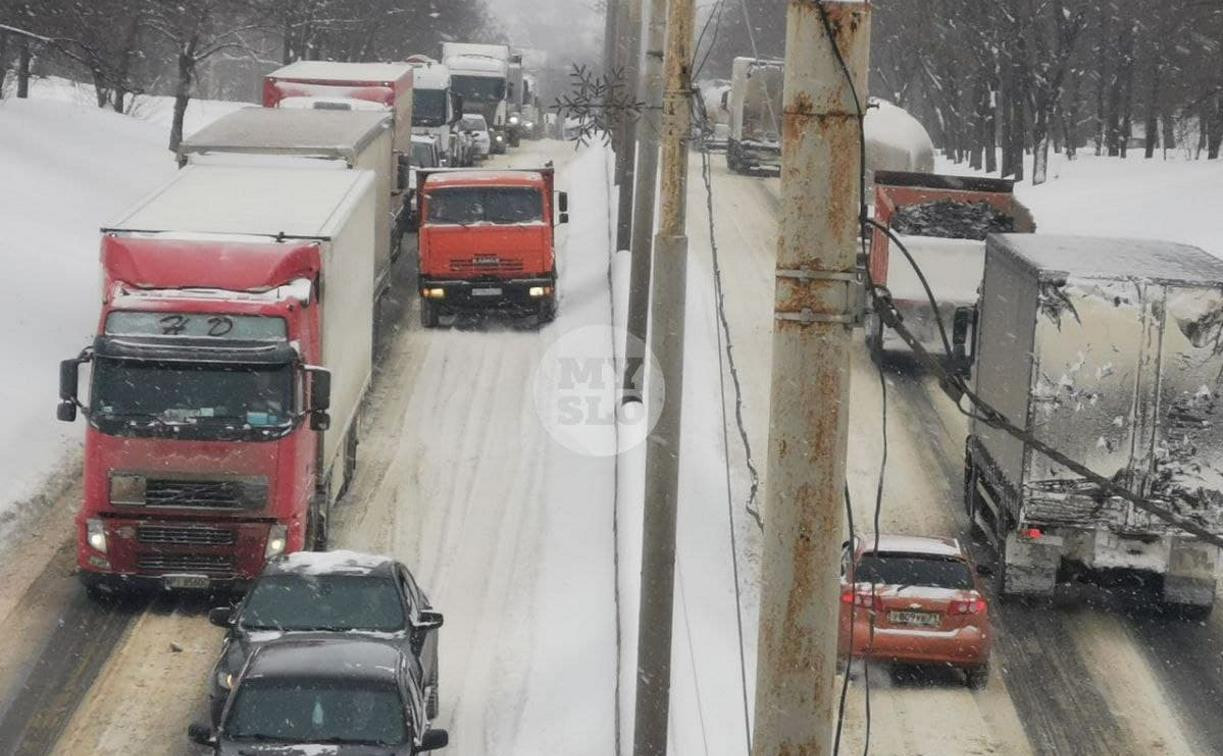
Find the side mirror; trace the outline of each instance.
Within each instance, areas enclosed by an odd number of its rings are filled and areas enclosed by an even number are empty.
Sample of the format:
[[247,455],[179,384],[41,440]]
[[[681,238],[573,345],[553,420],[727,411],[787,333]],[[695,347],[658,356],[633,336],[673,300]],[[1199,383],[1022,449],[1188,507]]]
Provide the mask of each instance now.
[[330,415],[325,411],[316,411],[310,413],[309,424],[310,430],[322,432],[329,430],[330,426]]
[[954,311],[952,336],[953,356],[960,370],[967,370],[974,360],[968,353],[967,346],[971,328],[975,319],[975,310],[971,307],[959,307]]
[[203,723],[193,723],[188,726],[187,733],[189,739],[196,744],[208,746],[215,746],[216,741],[212,734],[211,726]]
[[57,419],[64,422],[74,422],[77,416],[79,371],[80,358],[60,362],[59,391],[60,402],[57,408]]
[[421,742],[418,750],[422,752],[436,750],[444,748],[448,746],[449,740],[447,731],[442,729],[430,729],[425,732],[421,738]]
[[211,609],[208,614],[208,618],[211,624],[224,628],[228,628],[232,627],[234,621],[233,608],[227,606],[225,607],[216,607]]
[[444,623],[444,617],[442,613],[434,611],[421,611],[420,620],[414,625],[414,629],[420,631],[429,631],[441,628]]
[[563,191],[558,193],[558,208],[561,213],[567,213],[569,208],[568,205],[568,193]]
[[319,367],[307,367],[306,371],[310,376],[310,390],[309,395],[310,405],[309,409],[314,412],[325,411],[330,408],[331,392],[331,374],[329,370]]

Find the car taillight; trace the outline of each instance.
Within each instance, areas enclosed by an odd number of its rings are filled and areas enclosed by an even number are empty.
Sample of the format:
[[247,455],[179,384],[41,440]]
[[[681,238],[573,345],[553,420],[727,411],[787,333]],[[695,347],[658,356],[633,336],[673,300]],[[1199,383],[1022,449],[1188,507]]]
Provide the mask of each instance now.
[[973,615],[985,613],[987,609],[987,602],[982,598],[975,598],[964,600],[954,600],[950,602],[948,613],[954,615]]
[[855,592],[846,590],[842,592],[841,597],[842,603],[856,605],[857,607],[879,611],[883,611],[883,600],[878,596],[868,592]]

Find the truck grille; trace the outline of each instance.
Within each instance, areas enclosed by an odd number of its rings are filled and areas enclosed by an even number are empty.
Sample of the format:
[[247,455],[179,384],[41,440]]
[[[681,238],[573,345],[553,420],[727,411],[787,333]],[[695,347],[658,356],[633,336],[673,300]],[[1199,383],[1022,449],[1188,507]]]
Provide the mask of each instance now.
[[449,261],[450,272],[469,274],[509,274],[522,272],[525,264],[520,260],[507,260],[489,257],[491,258],[458,259]]
[[141,555],[137,562],[140,570],[152,572],[176,572],[199,573],[214,575],[225,575],[232,574],[234,562],[232,557],[224,555],[168,554],[151,553]]
[[154,507],[180,508],[243,509],[244,505],[239,481],[201,481],[149,479],[146,485],[145,501],[147,506]]
[[235,534],[233,530],[206,526],[180,527],[174,526],[157,526],[147,525],[138,527],[137,532],[138,542],[146,544],[192,545],[222,546],[235,543]]

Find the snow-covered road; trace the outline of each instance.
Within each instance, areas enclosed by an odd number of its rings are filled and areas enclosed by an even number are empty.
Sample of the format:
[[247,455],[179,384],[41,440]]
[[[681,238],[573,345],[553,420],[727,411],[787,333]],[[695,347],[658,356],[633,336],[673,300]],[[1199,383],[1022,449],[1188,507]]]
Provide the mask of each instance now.
[[[536,372],[549,345],[563,335],[610,323],[606,155],[600,148],[575,154],[570,144],[526,143],[497,166],[530,167],[554,159],[559,170],[558,188],[571,191],[574,224],[561,230],[561,304],[556,322],[539,331],[500,321],[428,331],[420,328],[410,254],[400,266],[395,301],[385,314],[394,323],[379,352],[375,385],[364,414],[358,476],[337,515],[335,545],[395,555],[409,565],[446,619],[440,645],[441,726],[450,729],[453,751],[465,754],[614,753],[617,651],[613,521],[615,458],[582,455],[555,442],[533,406]],[[71,586],[72,576],[61,568],[54,574],[59,602],[32,616],[18,617],[25,600],[12,607],[3,626],[51,636],[29,659],[11,660],[23,700],[48,703],[38,722],[6,722],[38,747],[74,754],[187,753],[186,724],[202,716],[207,675],[221,636],[205,619],[199,601],[165,599],[109,615],[95,612]],[[85,635],[106,627],[96,664],[73,667],[72,658],[91,646]],[[611,354],[611,339],[589,345],[594,354]],[[38,580],[31,579],[29,594],[40,592]],[[614,436],[614,426],[591,431]]]

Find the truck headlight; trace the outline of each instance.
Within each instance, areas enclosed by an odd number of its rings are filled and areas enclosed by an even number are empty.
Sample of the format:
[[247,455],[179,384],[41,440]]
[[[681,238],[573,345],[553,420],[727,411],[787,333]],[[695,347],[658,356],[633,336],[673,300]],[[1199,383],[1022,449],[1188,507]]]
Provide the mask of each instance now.
[[533,298],[539,298],[550,295],[552,292],[552,287],[544,286],[537,286],[533,287],[530,287],[528,291],[529,296]]
[[112,506],[143,506],[146,501],[146,479],[143,475],[123,474],[111,474],[109,482],[109,499]]
[[87,529],[87,541],[90,547],[96,551],[102,553],[107,553],[107,538],[102,520],[98,519],[89,519],[86,521]]
[[505,140],[502,134],[497,134],[495,138],[497,142],[501,142]]
[[445,299],[445,290],[442,288],[428,288],[421,291],[423,297],[430,299]]
[[217,675],[217,683],[220,688],[224,690],[229,690],[232,688],[233,678],[233,674],[224,670],[218,670]]
[[265,559],[277,556],[285,552],[287,544],[287,529],[285,525],[281,524],[275,524],[270,526],[267,538],[265,552]]
[[509,125],[517,125],[520,121],[519,116],[515,115],[511,115],[509,118]]

